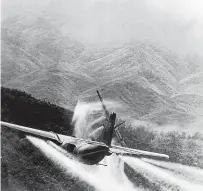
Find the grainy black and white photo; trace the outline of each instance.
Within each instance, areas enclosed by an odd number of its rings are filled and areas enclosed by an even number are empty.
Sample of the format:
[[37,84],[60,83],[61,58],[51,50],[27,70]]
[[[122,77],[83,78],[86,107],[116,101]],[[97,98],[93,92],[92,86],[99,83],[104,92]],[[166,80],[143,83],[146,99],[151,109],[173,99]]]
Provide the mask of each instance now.
[[1,0],[1,191],[203,191],[203,19],[203,0]]

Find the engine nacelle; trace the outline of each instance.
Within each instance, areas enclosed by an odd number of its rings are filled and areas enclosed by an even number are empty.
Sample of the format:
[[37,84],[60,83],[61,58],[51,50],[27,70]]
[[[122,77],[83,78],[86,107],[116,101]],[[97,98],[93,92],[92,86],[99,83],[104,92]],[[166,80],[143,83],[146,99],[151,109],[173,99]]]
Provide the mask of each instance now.
[[76,147],[74,144],[68,143],[66,143],[62,145],[62,148],[71,153],[73,153],[73,152]]

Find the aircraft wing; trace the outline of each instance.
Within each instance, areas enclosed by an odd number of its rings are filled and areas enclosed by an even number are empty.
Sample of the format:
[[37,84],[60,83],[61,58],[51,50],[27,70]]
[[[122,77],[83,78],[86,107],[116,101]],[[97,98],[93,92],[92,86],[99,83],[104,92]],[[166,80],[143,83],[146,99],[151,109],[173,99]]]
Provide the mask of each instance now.
[[122,155],[132,156],[139,157],[151,158],[162,159],[169,159],[169,156],[165,154],[162,154],[153,152],[145,151],[136,149],[126,148],[128,147],[123,147],[115,145],[111,145],[110,147],[110,151],[113,153],[119,154]]
[[94,141],[93,141],[86,139],[78,138],[70,136],[59,134],[53,133],[55,132],[50,132],[41,130],[28,127],[23,126],[10,123],[6,122],[0,121],[1,126],[5,126],[12,129],[18,130],[25,133],[25,134],[30,135],[36,136],[46,140],[51,140],[60,144],[65,143],[82,143],[82,142],[95,145],[100,145],[108,147],[106,144],[100,142]]
[[[86,143],[94,145],[99,145],[103,146],[108,147],[107,145],[101,142],[93,141],[86,139],[78,138],[70,136],[59,134],[53,133],[55,132],[50,132],[36,129],[23,126],[10,123],[6,122],[0,121],[1,126],[5,126],[10,128],[13,129],[18,130],[25,133],[25,134],[30,135],[36,136],[46,140],[51,140],[58,143],[58,144],[67,143],[77,144],[78,143]],[[168,159],[169,157],[168,155],[151,152],[124,147],[113,145],[109,146],[110,152],[123,155],[126,155],[138,157],[144,157],[157,158]]]

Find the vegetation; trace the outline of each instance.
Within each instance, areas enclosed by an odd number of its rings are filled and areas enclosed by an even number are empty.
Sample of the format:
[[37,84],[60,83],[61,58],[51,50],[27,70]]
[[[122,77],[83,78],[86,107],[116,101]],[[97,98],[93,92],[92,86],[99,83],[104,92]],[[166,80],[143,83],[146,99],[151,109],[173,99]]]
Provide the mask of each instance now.
[[[1,128],[2,142],[1,179],[2,190],[10,191],[19,190],[23,191],[26,190],[51,190],[55,191],[70,190],[94,190],[84,182],[70,176],[63,172],[50,161],[36,148],[26,139],[21,139],[16,132],[6,128]],[[1,88],[2,107],[1,112],[2,120],[5,121],[36,128],[46,130],[51,130],[60,133],[67,134],[71,134],[73,129],[71,125],[72,112],[46,102],[38,100],[23,92],[18,91],[5,88]]]
[[44,101],[35,99],[30,95],[20,91],[6,88],[1,88],[1,96],[2,108],[1,113],[2,121],[7,121],[9,122],[27,126],[34,128],[37,128],[42,130],[53,131],[58,133],[67,134],[71,135],[73,130],[71,123],[73,112],[69,110],[66,110],[57,106]]
[[198,132],[192,135],[188,133],[175,131],[164,133],[163,132],[151,131],[145,127],[141,126],[140,127],[134,128],[130,127],[126,128],[120,128],[120,130],[122,134],[126,139],[125,140],[128,146],[132,148],[140,149],[145,150],[152,151],[160,153],[168,154],[170,157],[170,161],[203,168],[203,147],[202,149],[203,141],[203,135],[199,133]]

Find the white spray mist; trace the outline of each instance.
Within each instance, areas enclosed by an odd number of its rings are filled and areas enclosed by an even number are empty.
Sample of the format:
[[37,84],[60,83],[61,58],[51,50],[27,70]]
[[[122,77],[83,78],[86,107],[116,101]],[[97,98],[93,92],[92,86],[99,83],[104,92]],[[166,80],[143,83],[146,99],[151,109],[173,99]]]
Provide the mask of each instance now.
[[[101,102],[93,102],[91,103],[81,102],[79,100],[75,108],[73,117],[72,122],[75,126],[74,131],[74,135],[77,137],[83,138],[87,138],[90,133],[92,129],[92,126],[99,122],[104,121],[105,117],[104,118],[104,113],[102,107]],[[114,111],[118,108],[121,108],[121,104],[111,101],[105,101],[104,103],[109,111]],[[100,114],[95,118],[94,115],[95,114]]]
[[125,190],[132,191],[138,191],[127,178],[128,177],[123,176],[123,170],[122,165],[115,165],[117,162],[114,157],[108,157],[105,159],[108,166],[107,167],[101,166],[91,166],[83,164],[73,159],[75,158],[68,154],[65,155],[64,151],[61,151],[61,148],[56,145],[54,146],[59,148],[57,149],[55,148],[51,146],[51,145],[40,139],[29,136],[28,137],[28,138],[31,142],[34,145],[38,148],[50,159],[61,168],[66,171],[67,174],[70,174],[74,177],[76,177],[86,182],[96,188],[96,190],[105,191],[110,191],[114,190],[121,191]]

